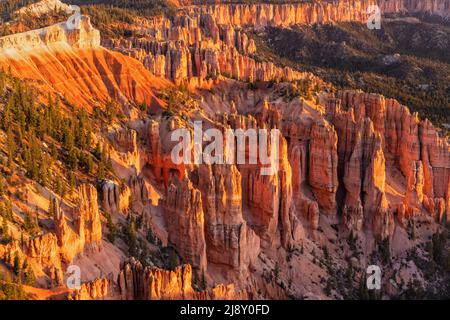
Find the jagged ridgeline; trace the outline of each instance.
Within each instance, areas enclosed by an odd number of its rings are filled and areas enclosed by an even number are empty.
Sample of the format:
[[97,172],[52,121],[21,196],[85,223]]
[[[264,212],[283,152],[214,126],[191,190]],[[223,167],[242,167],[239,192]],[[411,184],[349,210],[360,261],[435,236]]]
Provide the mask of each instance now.
[[39,0],[4,0],[0,2],[0,21],[6,21],[10,20],[13,16],[14,13],[19,9],[23,7],[34,3],[39,2]]
[[73,0],[68,2],[75,5],[83,6],[92,10],[102,12],[109,11],[113,13],[116,12],[122,12],[124,15],[127,14],[149,17],[161,14],[171,14],[175,8],[175,6],[173,2],[169,0],[116,0],[108,1],[110,0]]
[[[123,35],[125,31],[117,25],[125,23],[130,24],[134,23],[137,17],[151,17],[157,15],[164,15],[169,16],[173,15],[175,8],[171,1],[159,0],[141,0],[135,1],[131,0],[125,1],[116,0],[112,1],[102,0],[79,0],[67,1],[63,3],[57,0],[48,0],[44,1],[34,0],[7,0],[0,2],[0,21],[9,23],[0,25],[0,36],[12,34],[40,28],[66,20],[69,16],[66,3],[80,6],[83,14],[87,14],[91,17],[94,24],[106,35]],[[40,5],[39,7],[33,7],[33,5]]]

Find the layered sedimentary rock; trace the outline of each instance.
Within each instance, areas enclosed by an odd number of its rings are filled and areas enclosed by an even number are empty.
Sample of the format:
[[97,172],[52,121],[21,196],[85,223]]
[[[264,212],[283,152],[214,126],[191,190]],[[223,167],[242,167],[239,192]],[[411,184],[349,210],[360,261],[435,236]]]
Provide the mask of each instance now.
[[148,191],[147,187],[143,178],[139,176],[131,176],[129,180],[129,187],[131,191],[132,199],[133,202],[138,202],[144,204],[148,201],[149,197]]
[[79,26],[67,26],[65,22],[41,29],[13,35],[0,38],[0,67],[11,72],[15,76],[27,79],[38,80],[41,87],[45,90],[55,91],[66,96],[69,101],[78,106],[82,106],[89,110],[99,101],[107,102],[113,99],[125,105],[132,101],[139,103],[144,102],[148,104],[159,102],[153,94],[153,88],[162,86],[165,81],[157,80],[139,63],[133,59],[128,58],[100,47],[100,32],[92,26],[88,17],[81,15]]
[[172,161],[171,152],[175,144],[171,140],[169,134],[175,130],[183,127],[186,125],[175,119],[171,119],[159,122],[154,120],[149,121],[148,126],[148,155],[147,164],[151,166],[153,173],[158,181],[163,181],[167,186],[171,172],[177,172],[180,178],[184,175],[186,165],[183,160],[180,164],[176,164]]
[[70,300],[102,300],[108,297],[111,293],[112,286],[111,281],[105,278],[99,278],[89,282],[83,283],[79,289],[73,292],[69,293],[67,298]]
[[138,36],[126,39],[105,39],[102,44],[138,59],[154,74],[178,82],[187,82],[193,86],[207,86],[208,81],[220,75],[246,81],[264,81],[297,80],[313,76],[307,73],[302,73],[287,67],[281,68],[268,61],[257,61],[252,57],[256,50],[255,44],[241,28],[249,26],[259,28],[268,26],[287,27],[293,25],[352,21],[366,23],[373,12],[373,5],[380,5],[381,11],[386,13],[423,12],[444,15],[450,14],[449,0],[391,0],[387,1],[365,0],[342,0],[338,1],[319,1],[288,3],[257,3],[253,4],[239,3],[201,2],[196,5],[187,7],[172,19],[158,17],[145,22],[145,29],[135,29]]
[[199,188],[202,193],[203,204],[205,219],[205,233],[207,260],[212,263],[221,264],[237,269],[246,268],[251,262],[255,260],[259,252],[259,239],[253,231],[247,225],[242,213],[242,194],[241,177],[239,172],[235,166],[216,165],[212,166],[204,165],[199,167]]
[[89,16],[80,16],[79,21],[79,25],[74,26],[67,22],[59,23],[45,28],[7,36],[0,38],[0,54],[8,56],[13,56],[12,52],[16,53],[32,49],[44,49],[49,46],[59,46],[63,49],[73,48],[80,49],[95,48],[100,46],[100,32],[92,26]]
[[[295,206],[292,201],[292,171],[288,159],[287,143],[278,130],[281,125],[281,116],[278,110],[270,107],[267,102],[262,102],[256,113],[256,118],[251,115],[240,115],[236,113],[225,115],[221,120],[235,130],[256,130],[262,128],[269,129],[265,144],[259,139],[260,146],[254,141],[250,141],[244,146],[246,162],[237,166],[241,174],[243,202],[249,210],[251,223],[251,227],[261,239],[261,246],[268,247],[274,245],[280,237],[283,247],[288,248],[293,240],[298,236],[298,225],[295,213]],[[265,152],[270,163],[262,164],[261,155]],[[278,146],[272,150],[271,146],[273,139],[278,140]],[[278,164],[264,175],[262,169],[269,169],[274,163]],[[266,150],[258,150],[263,144],[267,146]],[[249,154],[253,148],[258,156]],[[235,135],[233,144],[237,145],[238,140]]]
[[106,180],[101,185],[101,203],[103,211],[113,214],[114,213],[119,213],[126,214],[126,211],[129,207],[129,201],[132,193],[128,186],[121,186],[117,184],[112,181]]
[[192,269],[190,265],[179,266],[175,270],[171,271],[157,268],[143,267],[140,263],[133,259],[124,263],[122,270],[118,278],[119,291],[123,300],[132,300],[136,299],[143,300],[198,300],[243,299],[247,297],[245,292],[236,290],[233,284],[227,286],[219,285],[207,291],[196,291],[192,286]]
[[[98,199],[104,212],[140,215],[143,227],[136,232],[142,240],[151,226],[164,236],[164,245],[172,246],[185,264],[172,271],[143,266],[134,259],[125,262],[117,280],[122,299],[229,299],[250,297],[232,285],[220,285],[205,291],[196,290],[220,279],[233,280],[239,287],[264,291],[262,296],[282,296],[271,282],[259,287],[258,281],[281,266],[280,289],[289,276],[296,287],[300,280],[289,267],[292,254],[310,235],[314,242],[330,235],[330,230],[338,221],[353,232],[366,232],[367,238],[385,239],[393,234],[395,224],[405,228],[413,215],[428,214],[440,223],[450,211],[450,152],[448,140],[441,138],[431,123],[424,121],[394,100],[356,91],[314,94],[314,99],[290,98],[293,84],[276,82],[303,79],[318,84],[314,76],[253,59],[257,47],[241,28],[248,24],[258,27],[269,25],[284,26],[300,23],[343,21],[365,21],[365,7],[371,1],[324,1],[292,4],[261,4],[217,5],[186,9],[191,15],[178,14],[172,19],[161,17],[150,20],[145,34],[128,39],[104,40],[104,44],[139,60],[155,75],[175,81],[193,80],[218,85],[212,90],[198,90],[200,107],[192,111],[181,103],[132,126],[139,129],[120,128],[109,133],[109,138],[126,166],[136,168],[125,174],[116,170],[123,182],[105,181],[99,187],[99,200],[94,186],[82,186],[78,191],[79,203],[73,210],[61,209],[57,200],[52,202],[55,232],[21,242],[16,241],[0,248],[0,257],[11,265],[16,255],[44,268],[48,276],[58,284],[62,282],[62,265],[69,263],[79,254],[102,246],[101,217],[98,206]],[[0,63],[10,63],[15,74],[45,81],[48,85],[87,103],[107,98],[138,102],[152,96],[151,91],[141,87],[156,80],[140,63],[99,47],[97,33],[84,17],[80,29],[70,30],[63,25],[9,38],[3,38]],[[203,120],[206,126],[223,132],[227,129],[279,129],[279,153],[273,160],[279,165],[272,174],[264,175],[261,170],[269,167],[260,163],[214,164],[175,164],[171,154],[174,144],[170,136],[175,129],[186,128],[191,134],[193,120]],[[70,299],[105,299],[114,294],[114,284],[108,279],[95,279],[69,295]],[[148,184],[165,194],[158,207],[149,205]],[[420,6],[438,12],[443,0]],[[393,11],[400,12],[408,2],[412,9],[420,7],[414,1],[404,2]],[[269,84],[248,84],[226,78],[248,81],[274,81]],[[251,149],[262,141],[246,144],[245,153],[247,160]],[[28,46],[40,52],[34,56],[22,49]],[[7,54],[11,48],[18,59]],[[60,65],[64,65],[67,70],[61,73]]]
[[320,206],[324,211],[334,213],[336,210],[336,203],[335,199],[338,184],[337,177],[337,165],[338,161],[337,156],[337,135],[333,128],[325,120],[314,123],[311,129],[311,136],[309,146],[309,183],[316,198]]
[[221,75],[247,81],[295,80],[313,76],[307,73],[302,73],[289,68],[280,68],[269,62],[259,62],[250,57],[255,53],[256,47],[254,42],[241,30],[230,25],[221,25],[209,14],[194,12],[189,16],[179,15],[173,20],[162,18],[153,19],[151,24],[143,36],[126,39],[107,39],[103,41],[103,45],[131,56],[139,60],[156,76],[163,77],[176,82],[187,82],[194,85],[200,85]]
[[120,157],[123,163],[128,167],[135,169],[136,174],[139,174],[141,170],[142,162],[141,156],[138,149],[137,137],[137,133],[135,130],[128,128],[122,129],[117,129],[112,133],[112,137],[111,139],[115,146],[116,150],[120,152]]
[[85,244],[94,247],[101,246],[102,237],[101,216],[99,212],[97,194],[96,188],[91,185],[83,185],[78,189],[79,199],[79,203],[74,215],[75,225],[77,226],[80,237],[84,240]]
[[0,245],[0,258],[11,267],[15,265],[15,261],[17,258],[20,266],[24,265],[25,260],[33,268],[39,267],[46,272],[54,285],[61,285],[63,279],[61,262],[59,254],[59,249],[56,236],[51,233],[44,234],[44,235],[22,241],[14,241],[6,245]]
[[377,2],[369,0],[353,1],[342,0],[337,2],[327,1],[319,1],[292,3],[283,3],[279,4],[275,3],[237,4],[232,5],[228,4],[217,4],[195,7],[191,10],[195,12],[209,13],[218,24],[244,25],[251,25],[256,27],[273,26],[282,26],[284,27],[297,24],[307,24],[333,22],[353,21],[366,22],[368,15],[367,10],[369,6]]
[[46,14],[55,11],[61,11],[69,13],[71,12],[70,6],[64,3],[59,0],[44,0],[37,2],[22,8],[21,8],[14,13],[22,15],[38,16]]
[[[385,195],[386,172],[390,171],[389,167],[397,167],[403,175],[405,188],[404,193],[402,211],[406,210],[406,216],[420,211],[423,203],[434,216],[434,204],[439,203],[438,207],[443,208],[448,201],[448,191],[450,163],[448,141],[439,137],[429,121],[420,121],[417,114],[411,114],[406,107],[391,99],[386,99],[382,96],[352,91],[345,91],[338,94],[338,104],[334,99],[327,100],[327,110],[340,137],[338,145],[339,161],[339,171],[342,175],[345,192],[343,208],[344,224],[357,229],[361,228],[363,216],[367,214],[377,235],[385,237],[393,231],[393,212],[397,209],[389,205]],[[438,172],[439,182],[434,181],[432,172]],[[442,209],[438,209],[437,216],[441,216]]]
[[79,189],[79,204],[75,209],[73,215],[73,222],[69,222],[66,216],[55,200],[53,204],[55,231],[63,261],[70,263],[75,257],[86,249],[101,249],[102,235],[101,216],[98,208],[97,197],[97,190],[91,185],[82,185]]
[[201,272],[205,271],[207,266],[205,237],[204,230],[204,214],[203,210],[201,192],[195,188],[187,175],[181,178],[175,175],[171,177],[167,190],[164,206],[165,210],[165,217],[167,222],[168,240],[177,250],[181,257],[190,263],[196,270]]
[[78,255],[82,253],[86,250],[101,249],[102,233],[100,216],[97,203],[97,194],[94,187],[84,185],[79,188],[80,203],[75,209],[73,222],[69,221],[66,215],[62,210],[59,203],[56,199],[52,199],[50,205],[54,215],[55,233],[47,233],[37,237],[14,241],[6,245],[0,245],[0,258],[11,266],[15,263],[16,255],[19,260],[20,265],[23,265],[25,260],[39,274],[43,273],[48,276],[53,286],[61,285],[63,280],[63,269],[65,265],[69,263]]
[[450,16],[450,0],[388,0],[386,1],[377,1],[383,13],[424,13],[442,16],[442,17],[446,17]]

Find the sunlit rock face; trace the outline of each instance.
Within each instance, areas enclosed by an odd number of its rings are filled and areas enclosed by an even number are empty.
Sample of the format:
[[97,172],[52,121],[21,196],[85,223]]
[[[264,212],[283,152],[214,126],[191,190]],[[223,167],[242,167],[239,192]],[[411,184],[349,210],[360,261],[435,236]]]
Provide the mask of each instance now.
[[63,261],[69,263],[79,254],[87,250],[97,250],[101,249],[102,243],[102,234],[101,217],[98,206],[97,191],[92,185],[83,185],[78,189],[79,197],[78,204],[74,211],[73,217],[73,221],[70,223],[56,201],[53,204],[54,208],[53,210],[54,214],[55,230]]
[[383,13],[424,13],[442,16],[442,17],[446,17],[450,16],[450,0],[389,0],[385,1],[379,1],[378,3]]
[[155,104],[159,103],[153,92],[153,88],[163,86],[164,82],[157,80],[139,63],[122,55],[106,50],[100,46],[100,32],[92,26],[89,16],[80,16],[75,25],[71,25],[71,21],[59,23],[45,28],[12,35],[0,38],[0,67],[11,72],[15,76],[26,79],[38,80],[43,90],[60,92],[72,103],[90,110],[95,101],[109,101],[111,98],[126,106],[132,101],[142,103]]
[[124,263],[123,267],[118,279],[119,290],[123,300],[223,300],[244,299],[248,298],[247,294],[243,291],[236,290],[235,286],[232,283],[226,286],[221,284],[215,286],[211,289],[206,291],[201,291],[195,290],[192,286],[192,268],[189,264],[181,266],[172,271],[158,268],[144,267],[136,260],[132,259]]
[[41,15],[49,13],[55,10],[70,13],[71,11],[70,6],[64,3],[59,0],[43,0],[36,2],[29,5],[21,8],[16,11],[15,14],[23,15],[27,15],[35,17],[39,17]]
[[93,281],[82,284],[80,288],[68,294],[67,299],[70,300],[102,300],[108,298],[112,295],[112,285],[111,281],[105,278],[98,278]]
[[199,190],[195,188],[187,176],[180,178],[175,176],[169,180],[165,204],[165,211],[169,237],[168,241],[176,247],[184,258],[192,264],[194,268],[200,272],[204,272],[207,267],[206,250],[204,230],[204,213],[202,203],[201,194]]
[[[450,162],[448,140],[440,138],[428,120],[420,121],[417,114],[411,114],[409,110],[394,100],[384,98],[383,96],[352,91],[345,91],[338,94],[339,100],[337,105],[334,100],[328,100],[328,110],[333,116],[333,123],[339,135],[338,149],[340,164],[340,171],[343,176],[345,195],[343,214],[346,225],[351,228],[360,229],[362,221],[368,219],[378,235],[384,238],[393,232],[393,214],[398,211],[410,216],[421,211],[423,204],[431,216],[442,220],[442,209],[448,201],[448,193]],[[395,167],[403,174],[405,184],[404,195],[400,208],[388,203],[385,195],[386,175],[391,174]],[[439,172],[435,179],[434,172]]]
[[252,25],[256,27],[273,26],[288,26],[298,24],[307,24],[346,21],[354,21],[365,22],[367,19],[367,9],[371,4],[375,4],[375,1],[368,0],[356,1],[344,1],[332,2],[324,1],[316,2],[316,1],[301,3],[285,3],[281,4],[271,3],[241,4],[230,5],[224,4],[216,4],[198,7],[194,7],[193,11],[199,11],[211,14],[216,22],[220,24],[231,24],[237,26]]
[[80,16],[76,24],[72,24],[68,21],[64,22],[45,28],[12,35],[0,38],[0,54],[10,55],[13,50],[12,49],[19,51],[27,51],[31,50],[44,49],[49,46],[59,46],[68,48],[85,49],[95,48],[100,46],[100,32],[92,26],[90,18],[86,16]]

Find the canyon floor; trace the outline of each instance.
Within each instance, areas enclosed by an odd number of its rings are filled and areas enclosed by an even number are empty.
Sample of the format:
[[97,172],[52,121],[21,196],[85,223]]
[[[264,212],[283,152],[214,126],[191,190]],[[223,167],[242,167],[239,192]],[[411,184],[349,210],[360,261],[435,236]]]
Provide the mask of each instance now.
[[[80,13],[59,0],[25,1],[8,0],[0,5],[0,300],[37,300],[279,299],[448,299],[450,295],[450,148],[448,136],[450,121],[449,0],[229,1],[71,1],[82,9]],[[273,146],[273,139],[244,137],[246,163],[175,162],[171,151],[181,144],[172,134],[182,129],[190,137],[196,136],[195,124],[201,122],[205,134],[199,147],[215,146],[214,156],[219,155],[218,139],[231,129],[246,132],[262,129],[272,130],[279,144],[278,152],[263,155],[261,142]],[[381,7],[381,30],[366,28],[371,4]],[[367,287],[372,278],[369,265],[381,270],[380,288]],[[264,156],[279,165],[267,176]],[[239,137],[225,138],[226,152],[239,141]],[[198,146],[190,139],[183,140],[190,153]],[[249,162],[252,149],[259,152],[256,163]],[[237,157],[237,150],[226,156]]]

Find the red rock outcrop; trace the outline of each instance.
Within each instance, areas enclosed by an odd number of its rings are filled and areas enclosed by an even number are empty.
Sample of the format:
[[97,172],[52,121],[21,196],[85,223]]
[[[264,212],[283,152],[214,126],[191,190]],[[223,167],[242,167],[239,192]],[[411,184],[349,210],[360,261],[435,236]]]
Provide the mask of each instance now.
[[[397,101],[380,96],[351,91],[338,93],[339,104],[334,99],[328,100],[327,111],[333,118],[333,123],[340,137],[338,145],[339,165],[346,191],[343,210],[345,224],[360,230],[362,217],[367,214],[378,236],[392,234],[393,226],[392,212],[396,210],[395,206],[390,206],[385,195],[386,173],[390,167],[397,167],[403,175],[405,188],[403,201],[405,205],[406,215],[420,211],[423,203],[434,214],[433,208],[437,198],[441,208],[446,206],[440,203],[446,202],[450,168],[449,145],[445,139],[440,138],[428,121],[420,121],[417,114],[411,114],[407,108],[401,105]],[[433,172],[439,172],[439,187],[433,182]],[[429,155],[429,149],[434,156],[433,165],[430,161],[433,157]],[[364,214],[360,213],[363,207]],[[435,187],[439,189],[436,194]]]
[[122,270],[118,278],[119,291],[123,300],[132,300],[136,299],[141,300],[199,300],[242,299],[247,297],[246,293],[242,291],[237,291],[233,285],[223,286],[225,285],[219,285],[207,291],[196,291],[192,286],[192,269],[190,265],[179,266],[173,271],[156,268],[144,267],[136,260],[132,259],[124,264]]
[[102,236],[101,217],[98,206],[97,192],[94,186],[90,185],[81,185],[78,190],[79,198],[79,203],[74,215],[74,221],[81,239],[87,246],[97,247],[101,246]]
[[302,73],[289,68],[280,68],[269,62],[259,62],[250,57],[256,50],[255,43],[241,30],[231,26],[218,24],[211,15],[194,11],[189,17],[185,15],[178,15],[173,21],[159,18],[153,19],[150,26],[145,31],[145,35],[139,38],[119,39],[107,39],[103,41],[103,45],[128,55],[139,60],[156,76],[163,77],[178,83],[187,81],[195,86],[205,83],[221,75],[245,81],[261,81],[302,79],[311,75],[307,73]]
[[27,239],[24,241],[14,241],[5,245],[0,245],[0,258],[10,266],[14,266],[16,256],[18,257],[20,266],[23,266],[25,259],[28,263],[35,271],[40,270],[44,271],[49,277],[55,285],[61,285],[63,280],[61,260],[59,254],[59,249],[56,236],[52,233],[48,233],[34,238]]
[[151,167],[156,179],[160,182],[163,181],[167,185],[169,180],[170,172],[178,172],[180,178],[184,176],[185,166],[184,161],[180,164],[174,164],[172,160],[171,153],[174,144],[171,140],[169,133],[178,128],[184,127],[184,126],[173,119],[168,121],[163,120],[161,123],[151,120],[148,125],[148,155],[147,164]]
[[218,24],[229,24],[237,26],[251,25],[256,27],[273,26],[288,26],[298,24],[306,24],[336,22],[353,21],[366,22],[368,17],[367,8],[376,2],[370,0],[352,1],[342,0],[337,2],[321,1],[290,3],[281,3],[283,4],[271,3],[239,4],[213,4],[204,6],[192,7],[192,11],[210,14]]
[[338,163],[337,152],[337,144],[338,140],[335,130],[325,120],[314,123],[311,129],[311,134],[309,146],[309,174],[308,181],[321,209],[332,214],[336,212],[336,193],[338,185],[337,174],[337,167]]
[[98,208],[97,197],[97,190],[91,185],[83,185],[78,188],[79,200],[79,204],[75,209],[73,215],[73,222],[69,222],[63,211],[61,210],[57,201],[53,201],[53,207],[56,237],[63,261],[70,263],[75,257],[87,249],[96,250],[102,247],[102,235],[101,216]]
[[129,188],[131,189],[132,201],[133,203],[137,202],[141,203],[145,205],[148,201],[149,200],[149,196],[147,187],[143,178],[139,176],[131,176],[129,180]]
[[166,197],[164,202],[165,216],[167,224],[168,238],[169,243],[173,245],[184,260],[190,263],[200,273],[206,271],[207,265],[205,236],[204,217],[201,192],[195,188],[187,175],[181,179],[176,175],[171,177],[167,190]]
[[64,3],[59,0],[42,0],[35,3],[33,3],[25,7],[21,8],[15,12],[16,14],[27,15],[35,17],[54,11],[61,11],[69,13],[72,11],[68,5]]
[[242,195],[241,176],[236,166],[216,165],[211,166],[203,165],[199,169],[199,188],[202,193],[202,200],[205,218],[205,237],[207,258],[208,262],[226,265],[236,269],[247,268],[250,263],[255,260],[259,252],[259,239],[253,231],[247,225],[242,213]]
[[116,129],[112,134],[112,141],[116,149],[119,153],[121,161],[128,167],[135,170],[136,174],[138,174],[141,172],[143,160],[140,153],[138,149],[137,136],[137,131],[129,128],[122,129]]
[[111,293],[111,288],[112,286],[111,281],[105,278],[99,278],[89,282],[81,284],[81,288],[75,291],[68,294],[68,300],[103,300],[108,297]]
[[442,17],[446,17],[450,16],[450,0],[388,0],[386,1],[377,1],[383,13],[424,13],[442,16]]
[[55,91],[66,96],[69,101],[75,105],[84,107],[89,110],[100,101],[106,102],[113,99],[125,105],[131,102],[152,104],[160,101],[153,95],[153,89],[166,85],[164,80],[157,79],[148,72],[141,64],[134,60],[100,47],[100,36],[99,31],[93,28],[88,17],[81,16],[80,28],[67,28],[65,22],[39,30],[35,30],[0,38],[0,67],[6,70],[11,70],[12,75],[25,79],[39,80],[42,90]]
[[116,213],[120,213],[126,215],[129,207],[129,201],[131,194],[131,189],[127,186],[121,186],[117,184],[112,181],[106,180],[101,185],[101,195],[100,200],[103,211],[112,214]]

